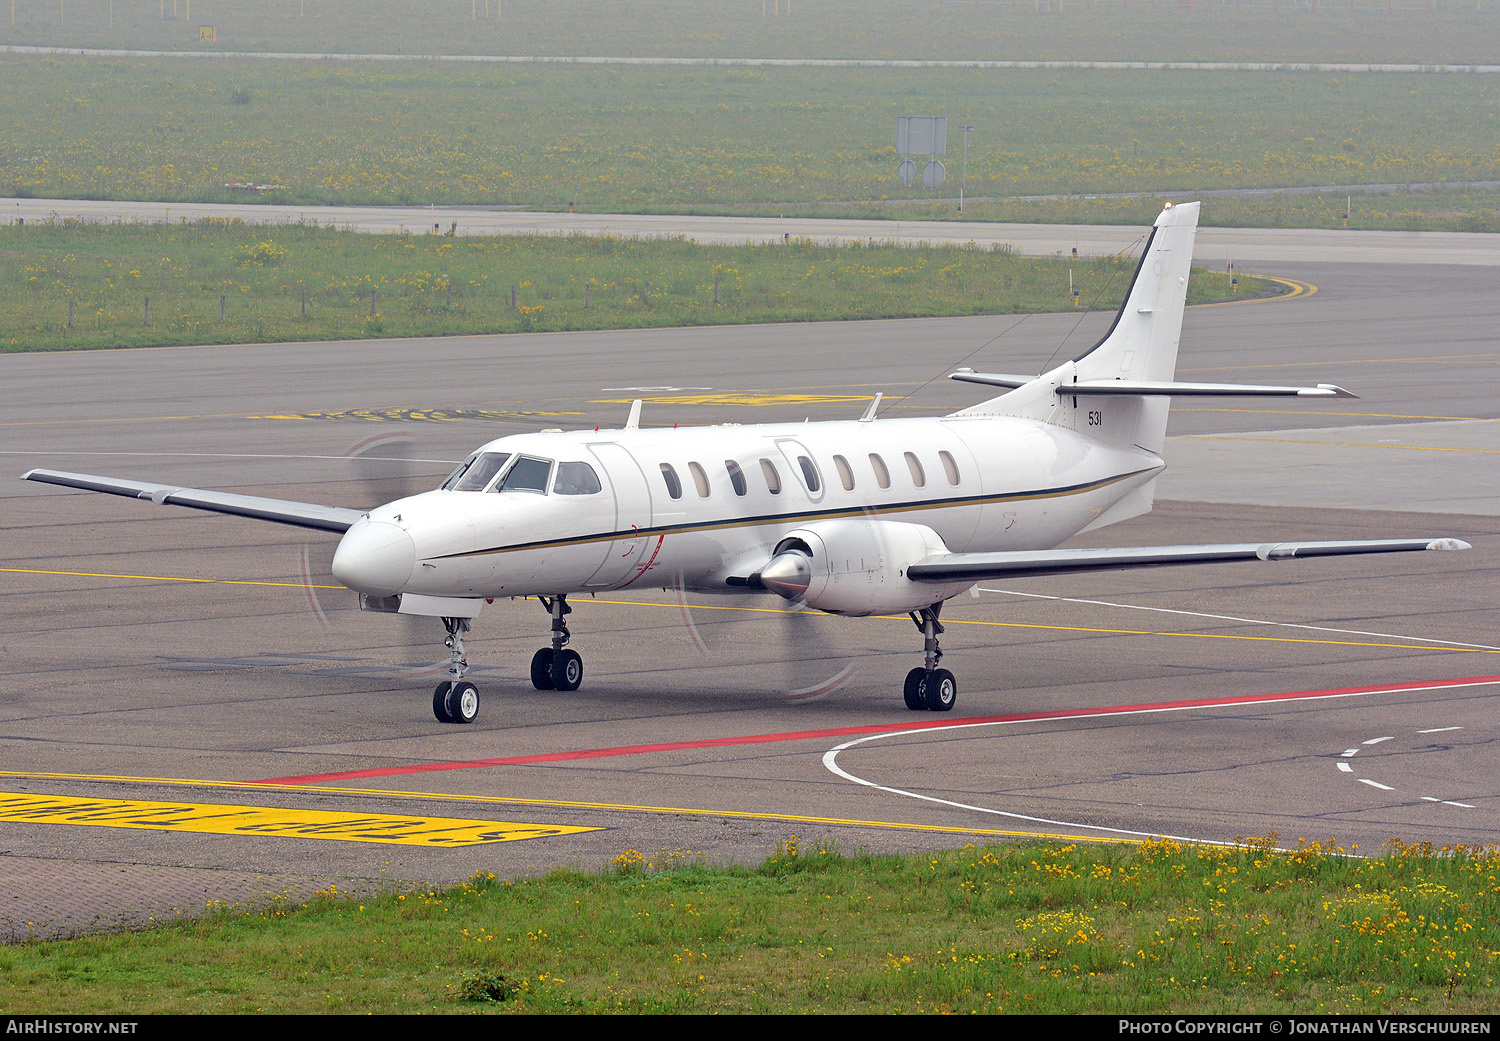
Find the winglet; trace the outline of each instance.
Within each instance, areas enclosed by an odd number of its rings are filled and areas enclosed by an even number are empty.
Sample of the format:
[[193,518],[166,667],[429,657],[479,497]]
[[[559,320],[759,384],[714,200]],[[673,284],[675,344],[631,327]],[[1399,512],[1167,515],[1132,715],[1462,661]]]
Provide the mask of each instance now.
[[1462,551],[1471,549],[1472,545],[1460,539],[1448,538],[1439,538],[1430,542],[1426,548],[1432,551]]

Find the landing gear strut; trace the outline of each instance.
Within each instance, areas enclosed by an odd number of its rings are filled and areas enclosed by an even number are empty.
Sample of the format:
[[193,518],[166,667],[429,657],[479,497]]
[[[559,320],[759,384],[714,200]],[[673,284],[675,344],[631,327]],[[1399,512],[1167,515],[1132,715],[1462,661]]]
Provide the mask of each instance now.
[[565,593],[550,597],[537,597],[551,615],[552,647],[538,650],[531,661],[531,680],[536,690],[572,691],[578,689],[583,677],[583,664],[580,654],[565,647],[572,637],[564,618],[573,610],[567,605]]
[[479,703],[476,685],[463,680],[469,668],[463,649],[463,636],[471,630],[471,623],[469,618],[443,617],[441,621],[447,633],[445,645],[451,652],[447,679],[438,685],[433,694],[433,713],[440,722],[470,724],[477,718]]
[[956,680],[951,672],[937,667],[942,655],[938,638],[945,630],[939,619],[942,601],[917,612],[911,612],[909,616],[924,637],[924,667],[912,669],[906,677],[903,694],[906,706],[912,710],[950,711],[956,702]]

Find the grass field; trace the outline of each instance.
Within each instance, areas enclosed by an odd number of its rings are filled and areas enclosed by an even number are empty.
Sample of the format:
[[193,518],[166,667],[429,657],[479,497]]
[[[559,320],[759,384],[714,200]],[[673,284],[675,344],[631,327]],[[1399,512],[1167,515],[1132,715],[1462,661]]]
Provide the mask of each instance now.
[[203,917],[142,932],[0,947],[0,1014],[548,1012],[1191,1013],[1492,1013],[1500,933],[1500,857],[1493,851],[1444,851],[1396,845],[1377,859],[1351,858],[1317,844],[1273,853],[1274,838],[1236,848],[1183,846],[1165,839],[1136,845],[1013,844],[910,856],[848,856],[791,837],[758,869],[710,868],[688,851],[622,854],[602,875],[563,869],[537,881],[503,882],[486,873],[451,891],[420,889],[388,895],[272,894],[248,912],[212,907]]
[[[474,0],[373,0],[357,5],[337,0],[165,0],[15,0],[13,23],[0,19],[0,43],[154,49],[419,54],[804,57],[836,58],[1328,61],[1471,63],[1500,61],[1500,13],[1493,6],[1458,0],[1325,0],[1321,5],[1280,0],[1246,0],[1184,7],[1172,0],[832,0]],[[214,40],[202,40],[203,27],[214,27]]]
[[[679,240],[624,240],[582,237],[452,237],[444,235],[367,235],[307,225],[260,228],[220,222],[168,224],[52,224],[0,227],[0,347],[9,351],[235,342],[251,342],[1006,313],[1118,307],[1134,264],[1127,259],[1020,258],[1000,249],[882,245],[821,247],[802,240],[783,245],[703,246]],[[1243,276],[1235,289],[1223,272],[1198,271],[1190,284],[1193,302],[1273,294],[1275,284]]]
[[[0,61],[9,119],[0,139],[0,187],[15,195],[167,200],[244,198],[223,185],[246,182],[285,186],[260,196],[293,203],[480,203],[550,209],[749,212],[795,206],[806,212],[891,212],[891,202],[911,202],[907,215],[955,215],[951,207],[927,209],[933,190],[902,187],[896,176],[895,116],[913,112],[942,113],[975,124],[968,155],[968,196],[979,198],[966,217],[1066,214],[1075,219],[1138,221],[1154,202],[1008,203],[1012,197],[1055,194],[1451,181],[1500,181],[1500,76],[1362,75],[1136,71],[515,66],[8,57]],[[1500,192],[1487,190],[1358,197],[1354,227],[1494,227]],[[1333,199],[1233,200],[1206,210],[1206,222],[1338,226],[1343,194]],[[961,139],[951,128],[944,197],[956,194],[962,172]]]

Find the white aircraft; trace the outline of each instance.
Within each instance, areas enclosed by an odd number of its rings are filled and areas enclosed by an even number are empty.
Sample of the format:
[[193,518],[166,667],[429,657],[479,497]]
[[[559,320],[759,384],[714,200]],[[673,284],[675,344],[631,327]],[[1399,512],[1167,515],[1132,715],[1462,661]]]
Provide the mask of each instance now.
[[951,378],[1005,389],[1003,394],[942,418],[875,419],[878,395],[859,421],[640,430],[638,400],[623,430],[550,431],[502,437],[479,448],[438,488],[365,511],[37,469],[23,475],[31,480],[342,533],[331,569],[368,610],[440,617],[448,634],[449,674],[433,694],[434,715],[442,722],[470,723],[479,713],[478,691],[468,680],[462,640],[484,604],[498,597],[537,597],[551,614],[552,641],[530,663],[536,689],[575,690],[584,674],[566,622],[568,595],[655,586],[722,594],[777,595],[822,612],[852,616],[908,613],[924,637],[924,663],[907,674],[903,692],[908,709],[949,711],[956,701],[954,674],[940,667],[941,606],[979,580],[1112,569],[1470,547],[1448,538],[1057,550],[1072,535],[1142,514],[1152,507],[1171,396],[1353,397],[1340,387],[1242,386],[1173,382],[1199,204],[1169,205],[1155,223],[1123,305],[1104,339],[1080,356],[1034,378],[959,370]]

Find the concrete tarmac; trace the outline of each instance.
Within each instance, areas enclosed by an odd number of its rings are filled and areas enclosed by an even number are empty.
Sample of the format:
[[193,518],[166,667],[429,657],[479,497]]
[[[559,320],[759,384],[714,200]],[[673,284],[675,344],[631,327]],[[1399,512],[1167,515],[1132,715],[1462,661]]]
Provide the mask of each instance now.
[[[294,529],[13,481],[0,483],[7,533],[0,556],[0,876],[7,880],[0,935],[45,935],[195,912],[211,900],[257,900],[276,892],[458,881],[478,869],[513,875],[605,862],[624,851],[686,850],[711,860],[760,861],[786,836],[831,837],[845,848],[918,849],[1015,834],[1222,839],[1270,833],[1377,849],[1383,841],[1500,842],[1500,804],[1488,751],[1500,723],[1496,585],[1497,301],[1483,265],[1284,263],[1274,272],[1317,285],[1311,296],[1189,311],[1179,372],[1187,379],[1344,383],[1362,399],[1176,409],[1157,511],[1078,540],[1093,545],[1429,535],[1469,539],[1473,552],[1173,569],[987,584],[947,606],[944,648],[961,690],[951,719],[908,713],[898,687],[922,647],[908,620],[790,616],[776,599],[691,598],[657,590],[577,599],[571,625],[589,673],[578,693],[532,691],[525,664],[546,639],[546,614],[533,602],[498,602],[481,615],[468,648],[485,701],[473,727],[440,726],[429,709],[442,649],[438,625],[360,613],[325,572],[334,540]],[[1060,316],[804,325],[0,356],[0,451],[14,475],[39,465],[360,507],[433,483],[480,441],[525,429],[620,424],[632,398],[646,398],[646,424],[849,418],[882,389],[891,415],[937,414],[973,402],[982,391],[941,379],[953,364],[1022,372],[1083,349],[1108,318]],[[382,817],[481,820],[498,843],[376,842]],[[286,822],[213,832],[212,819],[253,810],[283,814]]]

